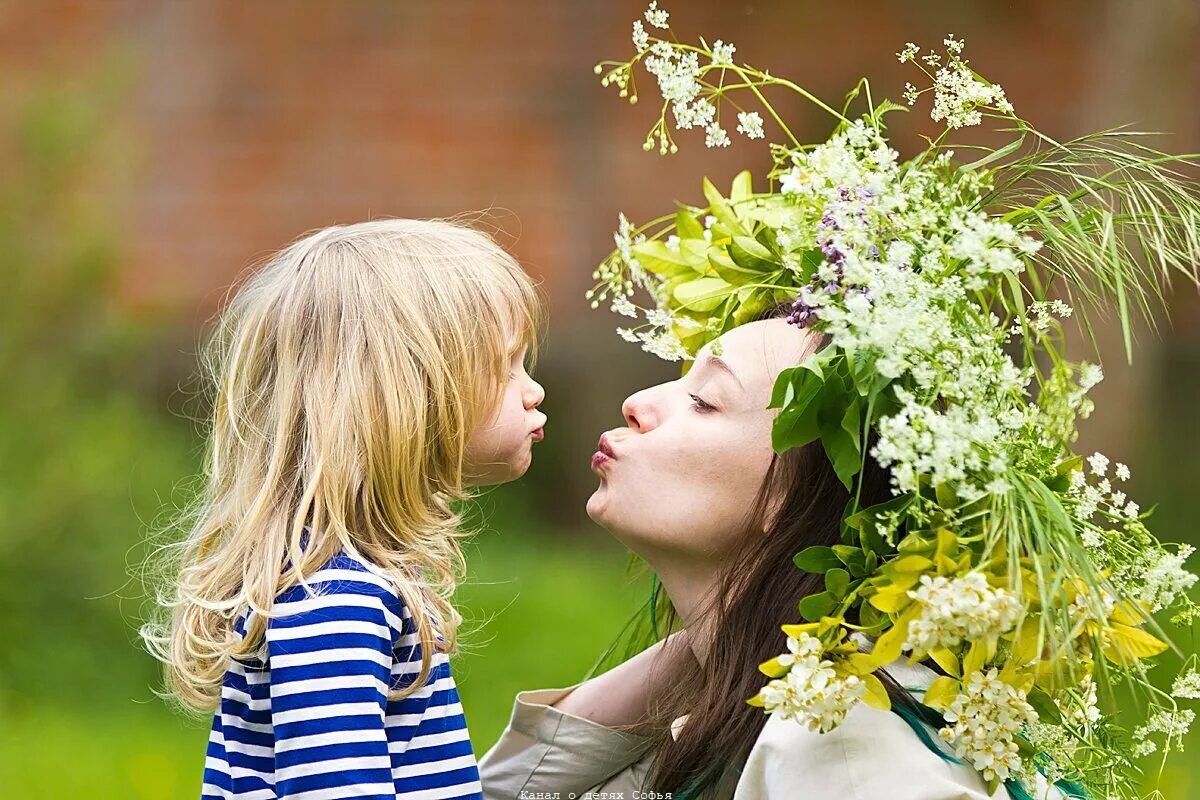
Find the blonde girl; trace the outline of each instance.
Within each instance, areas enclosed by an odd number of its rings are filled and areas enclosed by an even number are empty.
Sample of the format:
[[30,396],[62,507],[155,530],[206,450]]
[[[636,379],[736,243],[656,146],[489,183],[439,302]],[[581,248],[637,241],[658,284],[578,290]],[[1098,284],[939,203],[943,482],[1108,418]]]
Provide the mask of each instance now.
[[510,255],[483,233],[455,222],[388,219],[322,229],[286,247],[249,278],[222,313],[203,360],[214,390],[202,496],[190,516],[169,591],[160,600],[170,619],[142,631],[153,652],[164,661],[169,690],[190,708],[215,711],[204,772],[203,798],[379,798],[480,796],[477,767],[449,664],[461,618],[449,599],[463,567],[460,524],[451,507],[474,486],[505,482],[524,474],[546,419],[538,409],[545,392],[524,370],[535,349],[540,307],[534,285]]

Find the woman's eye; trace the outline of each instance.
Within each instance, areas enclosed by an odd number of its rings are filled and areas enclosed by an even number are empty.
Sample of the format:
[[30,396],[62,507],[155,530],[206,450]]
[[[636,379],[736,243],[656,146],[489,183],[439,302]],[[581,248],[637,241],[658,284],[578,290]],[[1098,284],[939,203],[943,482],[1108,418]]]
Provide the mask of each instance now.
[[700,413],[705,413],[716,410],[714,407],[695,394],[689,394],[689,396],[693,402],[693,408]]

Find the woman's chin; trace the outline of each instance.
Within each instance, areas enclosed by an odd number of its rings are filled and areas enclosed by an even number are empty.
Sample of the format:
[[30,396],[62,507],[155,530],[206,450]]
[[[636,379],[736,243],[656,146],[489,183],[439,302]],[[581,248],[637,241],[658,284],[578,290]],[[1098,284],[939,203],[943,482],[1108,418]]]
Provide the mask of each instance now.
[[603,481],[586,502],[586,512],[591,519],[598,524],[607,527],[605,524],[605,512],[608,506],[608,487]]

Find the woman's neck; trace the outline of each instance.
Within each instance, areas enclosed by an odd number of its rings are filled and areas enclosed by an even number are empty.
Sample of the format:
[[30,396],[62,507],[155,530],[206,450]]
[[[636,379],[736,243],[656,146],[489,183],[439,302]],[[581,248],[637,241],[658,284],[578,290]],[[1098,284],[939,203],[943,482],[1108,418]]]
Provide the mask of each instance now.
[[689,565],[668,564],[656,565],[651,563],[680,620],[682,627],[688,631],[687,641],[701,667],[705,664],[711,642],[711,622],[713,615],[708,613],[708,605],[716,587],[718,572],[714,566],[693,564]]

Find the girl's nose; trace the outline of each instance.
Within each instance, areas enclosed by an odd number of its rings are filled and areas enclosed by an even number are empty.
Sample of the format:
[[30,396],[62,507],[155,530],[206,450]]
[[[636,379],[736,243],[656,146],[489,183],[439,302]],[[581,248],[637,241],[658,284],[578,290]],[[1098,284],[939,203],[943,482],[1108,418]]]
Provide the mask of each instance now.
[[538,407],[543,401],[545,397],[545,391],[541,384],[536,381],[531,379],[530,384],[525,394],[525,406],[528,411]]

